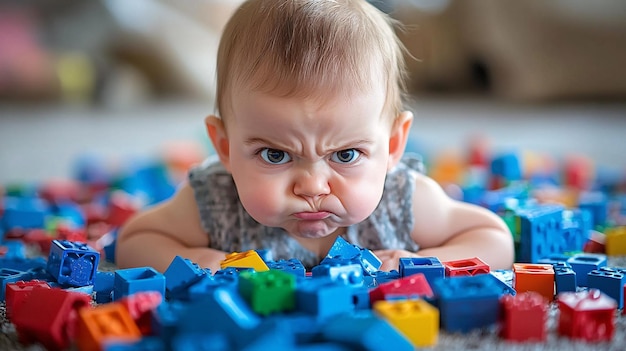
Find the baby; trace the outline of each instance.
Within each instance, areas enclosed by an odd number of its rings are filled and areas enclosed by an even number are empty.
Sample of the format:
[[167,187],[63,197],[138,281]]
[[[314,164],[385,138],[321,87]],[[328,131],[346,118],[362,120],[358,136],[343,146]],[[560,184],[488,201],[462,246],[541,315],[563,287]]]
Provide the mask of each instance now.
[[402,109],[405,84],[403,48],[395,34],[393,21],[364,0],[248,0],[236,11],[225,28],[219,47],[217,65],[217,115],[206,117],[205,124],[218,156],[190,170],[189,179],[172,198],[133,217],[120,229],[116,256],[119,267],[151,266],[163,272],[177,254],[215,271],[228,253],[259,249],[269,250],[275,260],[297,258],[308,268],[318,264],[339,236],[356,245],[372,250],[383,262],[381,270],[398,269],[399,257],[436,256],[442,261],[479,257],[494,269],[505,269],[511,266],[514,254],[512,237],[504,221],[487,209],[450,199],[437,183],[423,174],[419,159],[403,155],[413,119],[412,113]]

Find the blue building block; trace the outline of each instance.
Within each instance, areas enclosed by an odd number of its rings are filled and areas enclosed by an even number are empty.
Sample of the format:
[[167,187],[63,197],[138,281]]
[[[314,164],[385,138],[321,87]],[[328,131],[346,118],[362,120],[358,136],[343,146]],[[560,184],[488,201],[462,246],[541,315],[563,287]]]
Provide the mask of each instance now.
[[25,281],[30,279],[27,272],[1,267],[0,270],[0,302],[5,301],[6,284],[15,282],[23,280]]
[[207,273],[204,269],[200,268],[197,264],[188,259],[184,258],[180,256],[176,256],[172,261],[164,273],[166,281],[166,289],[169,297],[187,290],[192,285],[201,280]]
[[[248,343],[256,334],[257,328],[261,327],[262,319],[256,315],[240,295],[236,292],[230,289],[217,288],[205,295],[202,299],[189,303],[181,314],[178,323],[178,330],[190,333],[219,333],[225,335],[230,345],[234,345],[233,349],[239,349]],[[197,313],[200,311],[207,311],[204,313]]]
[[500,305],[499,300],[503,293],[502,287],[496,282],[497,278],[490,274],[483,274],[474,276],[462,276],[436,280],[432,287],[435,294],[440,314],[442,328],[450,332],[468,332],[474,329],[491,326],[497,323],[500,312]]
[[22,241],[14,240],[7,240],[0,244],[0,246],[6,247],[6,252],[3,259],[22,259],[26,258],[26,247]]
[[158,337],[152,336],[144,336],[139,340],[135,342],[122,341],[118,342],[112,341],[107,341],[103,347],[103,351],[166,351],[170,348],[167,348],[163,340]]
[[172,341],[172,350],[181,351],[227,351],[232,350],[232,346],[229,342],[225,335],[218,333],[189,333],[184,331],[175,336]]
[[358,247],[354,245],[349,243],[344,239],[342,237],[338,236],[328,253],[326,258],[333,258],[352,259],[360,255],[361,251]]
[[499,155],[494,158],[491,163],[491,174],[494,176],[500,177],[510,182],[513,181],[521,180],[522,178],[521,164],[520,159],[517,153],[512,152]]
[[72,229],[84,228],[86,225],[86,218],[85,214],[83,210],[78,204],[70,202],[62,202],[52,206],[52,212],[55,217],[62,220],[64,224],[68,225]]
[[45,269],[47,262],[43,257],[37,257],[33,258],[0,258],[0,267],[5,268],[21,271],[28,271],[36,269]]
[[160,293],[165,300],[166,281],[165,276],[154,269],[150,267],[139,267],[137,268],[122,269],[115,271],[113,295],[113,300],[116,301],[125,296],[128,296],[143,291],[155,291]]
[[296,288],[296,310],[302,312],[314,315],[321,319],[340,314],[355,311],[355,306],[353,299],[352,288],[342,284],[338,284],[327,278],[316,278],[297,281]]
[[587,276],[587,286],[591,289],[598,289],[615,300],[618,305],[617,309],[622,309],[624,306],[624,286],[626,283],[626,269],[603,267],[589,272]]
[[552,265],[560,263],[565,263],[572,257],[567,255],[561,254],[552,254],[538,260],[537,264],[538,263],[543,264],[552,264]]
[[563,252],[579,252],[583,251],[584,246],[590,237],[590,233],[593,228],[593,219],[591,213],[587,210],[567,210],[563,211],[562,228],[563,232],[561,237],[563,241]]
[[265,261],[269,269],[279,270],[288,273],[295,275],[297,277],[304,277],[306,273],[306,270],[301,261],[297,259],[293,258],[288,260],[270,261]]
[[606,223],[608,215],[608,198],[606,194],[602,192],[598,191],[593,191],[591,192],[582,192],[579,196],[579,200],[578,207],[582,210],[586,210],[590,212],[592,217],[592,227],[595,228],[598,226],[604,226]]
[[602,267],[606,267],[607,263],[606,255],[598,254],[588,254],[578,254],[568,259],[567,263],[570,265],[576,274],[577,286],[582,287],[587,287],[587,281],[588,273],[594,270],[596,270]]
[[1,226],[5,232],[17,228],[24,229],[29,229],[44,228],[45,226],[46,218],[51,215],[50,207],[47,201],[36,197],[7,197],[9,196],[3,198],[4,204],[4,212],[1,218],[0,228]]
[[80,286],[93,285],[93,281],[98,267],[100,255],[98,252],[86,244],[73,242],[65,240],[53,240],[51,246],[46,269],[55,279],[58,283],[64,286]]
[[395,270],[390,270],[392,271],[378,271],[374,274],[371,276],[372,280],[368,285],[371,289],[381,284],[396,280],[400,278],[400,274],[399,272]]
[[501,291],[501,294],[507,294],[515,296],[516,295],[516,291],[513,287],[511,282],[500,279],[501,275],[496,272],[491,272],[487,275],[491,275],[496,285],[500,287]]
[[173,339],[180,332],[179,324],[182,315],[187,312],[188,304],[177,301],[164,301],[156,307],[151,314],[151,327],[153,335],[157,335],[167,345],[171,345]]
[[556,262],[552,263],[555,275],[556,294],[563,292],[577,292],[577,283],[576,274],[569,263],[565,262]]
[[255,250],[259,256],[266,264],[272,261],[274,261],[273,254],[271,250],[263,249],[258,249],[256,250]]
[[323,264],[313,267],[312,272],[313,278],[322,277],[328,277],[333,281],[341,284],[355,286],[363,285],[364,280],[363,269],[360,264],[338,265]]
[[360,311],[350,314],[344,314],[331,319],[323,326],[322,333],[325,340],[339,343],[356,350],[366,350],[370,351],[387,350],[392,350],[396,351],[405,350],[414,350],[413,345],[396,329],[387,322],[374,314],[370,309],[366,311]]
[[[230,274],[217,274],[213,276],[206,275],[198,282],[190,286],[184,293],[182,292],[176,295],[175,298],[185,301],[195,301],[202,298],[207,294],[218,288],[227,289],[237,292],[238,288],[239,276]],[[250,271],[255,271],[251,269]]]
[[408,257],[399,259],[399,271],[400,277],[406,277],[414,274],[423,273],[429,284],[432,284],[436,279],[445,277],[445,268],[439,259],[435,257],[421,257],[417,258],[413,257]]
[[518,210],[515,212],[519,218],[520,228],[520,239],[519,256],[515,262],[537,263],[539,259],[546,257],[553,254],[562,254],[565,250],[565,245],[562,236],[562,229],[563,207],[558,205],[540,205]]
[[379,270],[382,265],[382,261],[370,250],[366,249],[361,249],[360,254],[360,262],[364,272],[367,275],[371,275],[375,273]]
[[115,276],[115,272],[111,271],[98,271],[94,280],[95,301],[100,304],[107,303],[112,301],[112,295],[114,288]]

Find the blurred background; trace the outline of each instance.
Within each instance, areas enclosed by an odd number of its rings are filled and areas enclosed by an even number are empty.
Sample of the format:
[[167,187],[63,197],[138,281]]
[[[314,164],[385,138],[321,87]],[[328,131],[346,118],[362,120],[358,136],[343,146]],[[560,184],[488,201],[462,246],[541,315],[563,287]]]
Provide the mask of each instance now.
[[[147,157],[173,159],[185,166],[209,154],[211,147],[202,124],[205,116],[213,112],[215,56],[221,30],[240,0],[112,0],[90,1],[66,0],[0,0],[0,185],[71,177],[77,161],[91,156],[117,168]],[[413,57],[408,59],[411,99],[408,106],[416,116],[408,149],[422,153],[432,170],[465,163],[469,152],[479,147],[490,155],[516,152],[526,167],[555,169],[572,159],[581,160],[594,169],[623,174],[626,167],[626,2],[618,0],[472,0],[371,0],[406,26],[399,34]]]

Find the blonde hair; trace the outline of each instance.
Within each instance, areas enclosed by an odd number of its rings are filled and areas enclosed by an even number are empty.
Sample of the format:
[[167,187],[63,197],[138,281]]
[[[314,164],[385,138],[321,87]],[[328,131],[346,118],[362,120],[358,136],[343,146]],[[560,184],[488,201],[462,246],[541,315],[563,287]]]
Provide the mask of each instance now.
[[225,27],[219,47],[217,62],[217,113],[224,113],[228,95],[235,88],[246,88],[285,97],[314,97],[321,98],[354,91],[367,91],[378,84],[386,84],[386,97],[384,113],[392,119],[402,111],[405,92],[405,75],[404,48],[393,31],[396,22],[364,0],[248,0],[236,11]]

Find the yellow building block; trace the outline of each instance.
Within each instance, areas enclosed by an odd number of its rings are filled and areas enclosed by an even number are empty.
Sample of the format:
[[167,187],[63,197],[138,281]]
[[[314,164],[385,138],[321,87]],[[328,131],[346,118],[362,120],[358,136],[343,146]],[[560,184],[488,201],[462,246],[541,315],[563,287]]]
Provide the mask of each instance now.
[[226,258],[219,263],[222,270],[228,267],[243,268],[251,268],[258,272],[266,271],[270,270],[266,264],[256,251],[252,250],[240,253],[234,252],[226,255]]
[[611,228],[606,230],[605,235],[606,233],[605,243],[606,249],[606,255],[613,256],[626,255],[626,226],[621,226],[619,227]]
[[373,310],[399,331],[416,347],[427,347],[436,345],[438,339],[439,327],[439,311],[424,300],[412,300],[390,301],[382,300],[374,303]]

